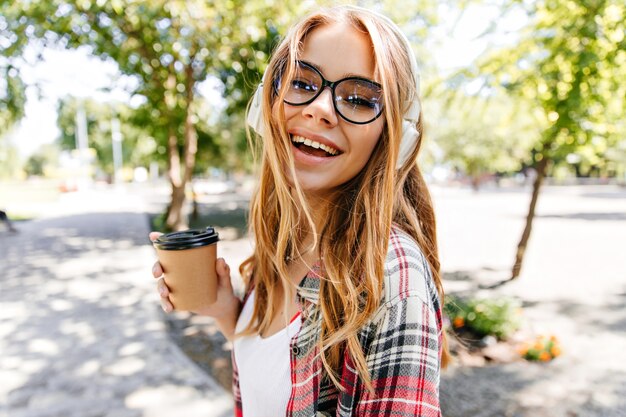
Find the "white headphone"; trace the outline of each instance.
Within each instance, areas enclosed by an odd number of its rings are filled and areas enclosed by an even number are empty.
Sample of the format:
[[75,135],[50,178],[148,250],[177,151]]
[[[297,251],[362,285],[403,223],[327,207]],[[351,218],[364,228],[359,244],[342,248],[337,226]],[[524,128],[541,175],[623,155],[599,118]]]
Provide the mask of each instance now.
[[[413,151],[418,141],[420,135],[415,126],[419,119],[421,106],[419,101],[420,83],[420,75],[415,56],[411,46],[405,35],[398,29],[397,31],[401,36],[406,49],[408,52],[415,83],[415,96],[413,100],[405,103],[408,108],[403,116],[402,129],[402,135],[396,167],[398,169],[402,168]],[[262,80],[255,93],[247,115],[247,123],[258,135],[263,136],[265,131],[262,106],[263,88],[266,77],[264,73]],[[367,10],[369,12],[377,15],[388,22],[393,27],[397,26],[390,19],[383,15],[373,11]],[[350,8],[362,10],[366,10],[355,6],[350,6]]]

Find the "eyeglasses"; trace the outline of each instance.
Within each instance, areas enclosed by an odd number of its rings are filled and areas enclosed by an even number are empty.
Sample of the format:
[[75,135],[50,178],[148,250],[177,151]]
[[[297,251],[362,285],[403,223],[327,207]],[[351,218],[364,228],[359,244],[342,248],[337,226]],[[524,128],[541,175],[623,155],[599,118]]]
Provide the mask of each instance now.
[[[297,61],[296,71],[293,77],[287,83],[284,102],[291,105],[298,106],[306,105],[312,102],[321,94],[325,87],[331,87],[334,108],[339,115],[348,122],[356,124],[366,124],[372,122],[382,114],[383,108],[383,91],[381,85],[373,81],[360,77],[348,77],[332,82],[325,79],[317,69],[303,61]],[[280,76],[274,84],[277,94],[281,87],[282,80]]]

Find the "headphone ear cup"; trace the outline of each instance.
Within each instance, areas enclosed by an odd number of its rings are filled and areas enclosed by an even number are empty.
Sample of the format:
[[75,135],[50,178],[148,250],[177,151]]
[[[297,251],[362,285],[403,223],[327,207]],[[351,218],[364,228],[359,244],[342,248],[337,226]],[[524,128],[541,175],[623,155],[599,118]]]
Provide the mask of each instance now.
[[263,136],[265,129],[264,122],[264,118],[262,106],[263,90],[263,83],[260,83],[253,97],[252,102],[248,111],[247,120],[246,118],[247,123],[258,135]]
[[401,139],[396,168],[399,169],[405,164],[413,151],[418,141],[420,135],[415,126],[415,122],[410,121],[405,119],[402,123],[402,137]]

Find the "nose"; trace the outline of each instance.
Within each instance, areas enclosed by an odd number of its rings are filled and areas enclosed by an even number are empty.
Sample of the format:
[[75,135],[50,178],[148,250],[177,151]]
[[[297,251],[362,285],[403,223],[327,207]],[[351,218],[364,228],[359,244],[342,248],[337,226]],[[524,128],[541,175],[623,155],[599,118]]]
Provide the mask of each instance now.
[[334,126],[338,123],[338,119],[333,102],[333,97],[331,89],[326,86],[317,98],[303,108],[303,114],[305,117],[314,119],[316,122],[320,122],[329,126],[330,127]]

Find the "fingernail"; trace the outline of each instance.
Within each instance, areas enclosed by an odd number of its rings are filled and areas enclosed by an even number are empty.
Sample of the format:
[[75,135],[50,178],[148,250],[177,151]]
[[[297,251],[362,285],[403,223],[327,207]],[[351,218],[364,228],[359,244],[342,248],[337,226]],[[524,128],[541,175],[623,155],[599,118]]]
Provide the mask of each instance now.
[[160,287],[159,290],[160,295],[163,295],[161,296],[165,295],[165,289],[164,287]]

